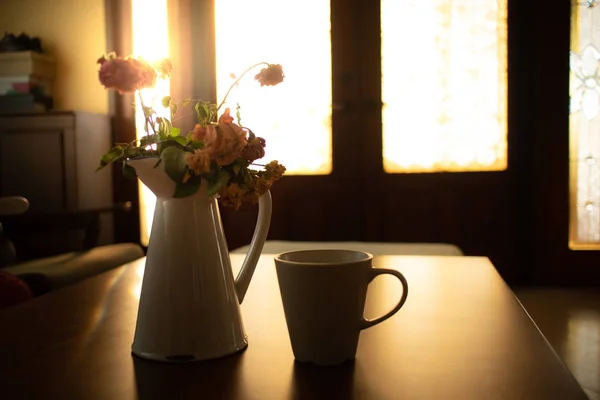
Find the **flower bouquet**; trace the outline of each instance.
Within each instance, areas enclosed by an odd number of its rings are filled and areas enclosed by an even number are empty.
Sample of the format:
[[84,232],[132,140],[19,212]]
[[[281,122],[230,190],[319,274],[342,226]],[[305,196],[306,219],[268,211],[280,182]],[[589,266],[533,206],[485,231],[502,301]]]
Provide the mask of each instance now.
[[[179,198],[194,195],[202,187],[208,196],[218,195],[220,204],[238,209],[245,202],[256,203],[259,197],[270,189],[274,182],[284,174],[286,168],[275,160],[265,164],[255,163],[265,155],[265,140],[257,136],[249,128],[241,126],[239,108],[236,114],[238,124],[234,123],[234,117],[230,115],[230,108],[220,111],[230,92],[247,73],[256,68],[263,67],[253,78],[263,86],[273,86],[283,81],[284,77],[281,65],[262,62],[249,67],[233,82],[222,101],[218,105],[210,101],[187,99],[174,103],[170,96],[162,97],[161,106],[169,109],[170,118],[160,117],[153,105],[144,104],[140,90],[155,87],[157,79],[165,79],[171,76],[172,64],[167,58],[153,64],[131,57],[123,58],[111,53],[98,59],[100,83],[108,89],[113,89],[121,93],[138,93],[145,120],[145,136],[128,143],[118,143],[101,158],[98,170],[116,162],[121,162],[123,174],[127,177],[136,178],[136,171],[128,164],[129,160],[152,157],[157,159],[155,167],[162,165],[166,174],[176,184],[172,197]],[[193,130],[185,135],[172,124],[174,116],[186,107],[193,107],[197,122]]]

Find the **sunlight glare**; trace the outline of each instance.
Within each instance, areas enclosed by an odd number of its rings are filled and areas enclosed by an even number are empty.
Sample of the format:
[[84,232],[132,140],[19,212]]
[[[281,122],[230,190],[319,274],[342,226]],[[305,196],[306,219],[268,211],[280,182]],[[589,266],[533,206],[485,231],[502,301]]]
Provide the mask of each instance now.
[[506,123],[507,119],[506,104],[507,77],[506,66],[506,0],[484,0],[475,2],[471,0],[407,1],[381,0],[382,63],[383,133],[384,170],[389,173],[409,172],[505,170],[507,165]]
[[267,143],[265,160],[279,160],[287,167],[286,174],[327,174],[331,172],[331,50],[329,1],[287,2],[284,8],[279,0],[220,0],[215,3],[216,13],[217,90],[219,102],[235,79],[230,78],[231,73],[240,74],[249,66],[262,61],[283,65],[285,81],[276,87],[262,87],[252,78],[263,67],[257,67],[247,74],[229,96],[228,102],[232,115],[236,113],[236,103],[240,104],[241,124],[251,128],[256,135],[265,138]]
[[[153,62],[169,56],[169,46],[167,0],[132,0],[133,54],[134,56],[143,58],[149,62]],[[141,244],[147,246],[149,239],[156,199],[155,195],[144,185],[138,180],[140,195],[140,216]],[[158,79],[154,89],[143,89],[141,95],[146,106],[154,106],[156,111],[163,117],[169,117],[169,109],[164,109],[161,104],[162,97],[169,95],[170,91],[169,81]],[[145,122],[140,103],[140,98],[136,97],[136,118],[137,138],[142,137],[145,133],[144,126]]]

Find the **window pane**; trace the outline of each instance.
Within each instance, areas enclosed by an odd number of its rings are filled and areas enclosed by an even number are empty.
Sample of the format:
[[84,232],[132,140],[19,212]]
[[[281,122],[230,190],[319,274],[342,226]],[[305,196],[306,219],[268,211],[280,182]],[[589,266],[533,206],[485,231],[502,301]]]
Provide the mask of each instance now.
[[580,2],[572,7],[571,23],[570,86],[570,227],[569,246],[573,249],[600,249],[600,135],[599,98],[600,87],[598,63],[600,59],[600,11],[595,2]]
[[228,97],[228,104],[234,116],[237,102],[241,107],[241,125],[251,128],[256,135],[265,138],[267,143],[265,160],[277,159],[288,168],[286,174],[328,174],[331,170],[331,63],[330,10],[328,1],[313,0],[301,2],[285,2],[285,6],[278,0],[220,0],[216,2],[217,88],[219,102],[233,82],[230,73],[240,74],[249,66],[262,61],[283,65],[285,77],[284,83],[274,87],[261,87],[253,78],[261,67],[256,68],[244,78]]
[[434,1],[412,0],[381,0],[382,52],[383,140],[385,172],[414,172],[504,170],[507,164],[507,146],[506,135],[507,47],[506,0],[440,0]]

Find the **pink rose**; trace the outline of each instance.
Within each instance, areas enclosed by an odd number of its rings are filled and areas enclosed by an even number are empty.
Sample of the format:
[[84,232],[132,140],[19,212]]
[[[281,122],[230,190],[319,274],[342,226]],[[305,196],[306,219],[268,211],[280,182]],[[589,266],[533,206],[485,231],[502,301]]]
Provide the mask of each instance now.
[[144,61],[131,58],[124,58],[116,57],[107,59],[103,56],[97,61],[100,65],[99,74],[99,79],[102,85],[109,89],[114,89],[122,93],[131,93],[138,90],[155,86],[156,73],[152,66]]

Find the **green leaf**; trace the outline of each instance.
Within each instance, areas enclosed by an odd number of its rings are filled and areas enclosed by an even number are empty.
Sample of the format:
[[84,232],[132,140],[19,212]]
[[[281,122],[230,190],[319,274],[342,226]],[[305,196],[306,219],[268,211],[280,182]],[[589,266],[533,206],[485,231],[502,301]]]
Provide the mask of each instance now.
[[177,111],[178,107],[177,104],[173,104],[171,107],[171,111],[172,115],[175,115]]
[[122,169],[122,173],[125,178],[130,179],[136,179],[137,177],[137,175],[135,169],[126,162],[123,162]]
[[196,103],[195,108],[197,116],[197,121],[204,125],[206,125],[208,117],[208,114],[203,106],[203,102],[200,102]]
[[184,148],[186,145],[186,139],[182,136],[175,136],[163,141],[160,145],[161,149],[163,150],[169,147],[175,146],[181,149],[181,150],[185,150]]
[[158,124],[158,133],[157,131],[158,136],[160,139],[161,140],[165,138],[167,134],[166,131],[166,127],[164,121],[165,120],[161,117],[156,118],[156,120]]
[[211,122],[217,122],[217,115],[218,111],[217,109],[217,105],[212,103],[207,103],[207,108],[209,109],[210,119]]
[[246,173],[244,173],[244,184],[248,187],[254,187],[254,182],[255,180],[253,175],[251,172],[251,170],[246,170],[245,169]]
[[143,136],[140,140],[140,147],[145,148],[146,146],[158,143],[160,140],[159,136],[157,134],[153,134],[151,135],[147,135]]
[[182,136],[172,136],[170,140],[173,140],[179,144],[179,145],[184,146],[186,145],[186,139]]
[[183,99],[185,100],[181,101],[181,105],[182,107],[186,107],[190,102],[192,100],[188,99]]
[[131,144],[127,144],[124,150],[124,157],[130,158],[138,156],[140,152],[140,149],[137,147],[132,144],[134,143],[129,143]]
[[157,120],[159,127],[158,135],[160,139],[161,140],[165,140],[168,136],[169,138],[172,126],[172,125],[169,119],[161,117],[158,117]]
[[100,170],[112,162],[116,161],[122,157],[124,156],[123,146],[118,145],[118,146],[113,147],[109,152],[102,156],[100,163],[96,170],[96,171]]
[[207,195],[210,196],[214,195],[225,185],[226,185],[229,180],[230,176],[227,172],[223,170],[219,170],[218,174],[215,180],[209,180],[207,186]]
[[188,168],[188,166],[185,160],[185,151],[181,148],[177,146],[169,146],[162,151],[161,156],[162,161],[164,164],[164,169],[167,174],[173,181],[177,183],[182,181],[185,174]]
[[188,182],[184,183],[179,183],[181,182],[176,183],[175,188],[175,192],[173,196],[175,198],[181,198],[189,196],[197,193],[200,187],[200,180],[194,180],[194,182],[191,178]]
[[[180,137],[180,129],[176,127],[172,127],[171,130],[171,136],[174,137]],[[183,143],[185,144],[185,139]]]
[[171,96],[165,96],[164,98],[163,96],[162,103],[163,107],[165,108],[169,107],[171,100]]
[[202,141],[192,141],[190,144],[193,149],[200,149],[204,148],[204,142]]
[[145,118],[146,117],[148,117],[155,113],[153,109],[150,107],[146,106],[142,106],[142,109],[144,113]]

